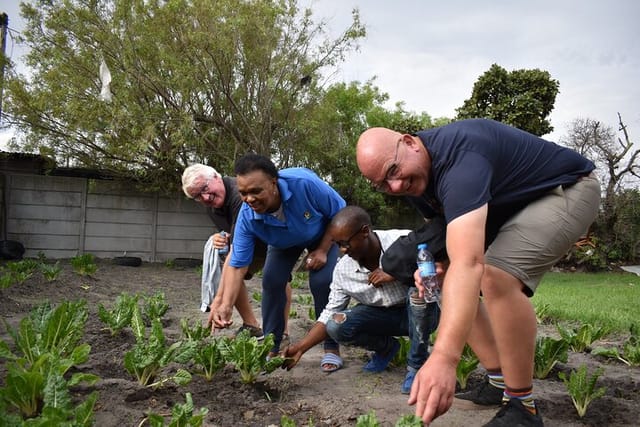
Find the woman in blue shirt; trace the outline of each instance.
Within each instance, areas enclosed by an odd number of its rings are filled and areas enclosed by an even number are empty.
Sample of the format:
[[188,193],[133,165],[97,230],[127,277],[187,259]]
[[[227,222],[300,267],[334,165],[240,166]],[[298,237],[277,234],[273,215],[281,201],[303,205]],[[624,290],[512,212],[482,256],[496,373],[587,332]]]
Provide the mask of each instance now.
[[[309,271],[309,284],[313,296],[316,317],[322,312],[328,300],[333,270],[338,258],[338,249],[326,232],[327,227],[334,215],[346,205],[342,197],[331,187],[314,173],[306,168],[291,168],[278,171],[269,158],[254,154],[248,154],[237,160],[235,167],[238,189],[243,201],[236,223],[231,251],[223,270],[220,288],[213,302],[210,320],[215,327],[224,328],[231,324],[232,309],[241,287],[243,277],[253,258],[255,239],[261,240],[268,245],[267,256],[263,270],[262,287],[263,291],[262,300],[263,329],[265,334],[273,333],[275,340],[273,353],[278,352],[282,338],[284,323],[285,287],[290,274],[304,248],[309,252],[304,264]],[[324,343],[325,352],[333,355],[323,359],[322,368],[326,371],[340,369],[342,361],[332,356],[338,354],[338,344],[331,339]],[[325,363],[331,359],[334,363]]]

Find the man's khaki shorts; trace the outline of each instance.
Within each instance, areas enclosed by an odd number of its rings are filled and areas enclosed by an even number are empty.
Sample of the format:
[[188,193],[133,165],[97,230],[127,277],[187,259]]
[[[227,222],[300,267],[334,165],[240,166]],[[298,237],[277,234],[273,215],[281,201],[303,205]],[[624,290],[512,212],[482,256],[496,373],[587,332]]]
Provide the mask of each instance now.
[[521,280],[525,286],[524,291],[528,296],[532,296],[544,274],[558,261],[562,258],[576,241],[586,234],[588,228],[597,216],[600,200],[600,184],[594,172],[589,175],[581,178],[576,184],[564,187],[559,186],[527,206],[503,225],[485,255],[485,263],[498,268]]

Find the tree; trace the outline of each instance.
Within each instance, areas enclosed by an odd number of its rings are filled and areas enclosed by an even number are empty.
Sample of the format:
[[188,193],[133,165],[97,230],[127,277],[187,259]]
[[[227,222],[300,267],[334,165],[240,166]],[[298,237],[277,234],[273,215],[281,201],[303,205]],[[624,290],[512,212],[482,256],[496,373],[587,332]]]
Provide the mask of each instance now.
[[497,64],[493,64],[488,71],[479,77],[473,88],[471,97],[463,102],[463,106],[457,109],[457,120],[472,118],[490,118],[511,125],[539,136],[544,135],[554,130],[547,118],[553,109],[559,86],[558,81],[551,78],[548,72],[537,69],[528,70],[524,69],[508,72]]
[[595,224],[594,229],[602,246],[600,250],[605,252],[605,258],[611,261],[635,261],[639,248],[640,212],[637,208],[638,190],[625,190],[624,185],[631,177],[640,178],[640,149],[634,149],[625,124],[618,112],[620,137],[616,136],[614,129],[595,120],[579,118],[571,122],[567,138],[561,139],[561,143],[575,150],[596,163],[598,174],[603,185],[604,193],[601,213]]
[[[48,0],[39,0],[21,5],[26,24],[23,41],[30,47],[27,62],[31,72],[28,76],[12,75],[6,81],[8,122],[20,131],[20,148],[39,151],[59,159],[70,158],[74,165],[104,169],[118,176],[141,179],[149,189],[176,189],[182,168],[195,161],[213,164],[223,172],[230,172],[237,155],[252,151],[285,160],[292,149],[303,151],[307,149],[307,131],[299,125],[321,100],[323,91],[319,84],[322,70],[336,66],[366,33],[354,9],[352,23],[335,39],[325,38],[324,22],[314,23],[309,10],[300,11],[295,0],[110,0],[52,2]],[[98,71],[102,60],[110,71],[112,100],[108,102],[99,98],[102,86]]]

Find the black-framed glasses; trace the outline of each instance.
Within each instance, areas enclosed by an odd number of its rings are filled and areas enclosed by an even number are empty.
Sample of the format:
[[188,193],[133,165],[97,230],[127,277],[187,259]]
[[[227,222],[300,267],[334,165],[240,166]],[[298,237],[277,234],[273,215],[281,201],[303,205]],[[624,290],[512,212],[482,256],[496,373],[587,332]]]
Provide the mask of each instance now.
[[334,242],[341,248],[349,249],[351,245],[350,241],[364,229],[365,225],[363,225],[357,229],[347,240],[338,240]]
[[379,183],[371,183],[374,189],[379,192],[387,192],[390,188],[389,183],[398,179],[400,175],[400,170],[399,166],[397,162],[399,150],[400,143],[402,142],[402,137],[397,141],[394,159],[390,167],[386,171],[384,179]]

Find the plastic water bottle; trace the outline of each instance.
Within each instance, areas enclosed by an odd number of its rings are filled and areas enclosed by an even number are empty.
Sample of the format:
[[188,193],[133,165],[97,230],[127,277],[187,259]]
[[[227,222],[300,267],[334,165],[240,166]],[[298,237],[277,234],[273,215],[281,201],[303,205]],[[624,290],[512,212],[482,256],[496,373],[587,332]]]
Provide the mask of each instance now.
[[[218,252],[221,255],[226,255],[229,251],[229,247],[228,242],[224,247],[219,249]],[[228,234],[224,231],[221,231],[220,234],[221,236],[226,238]]]
[[417,245],[417,264],[422,282],[425,289],[424,294],[424,298],[427,303],[431,303],[435,302],[439,304],[440,300],[440,288],[438,282],[435,263],[433,255],[428,251],[428,247],[426,243],[422,243]]

